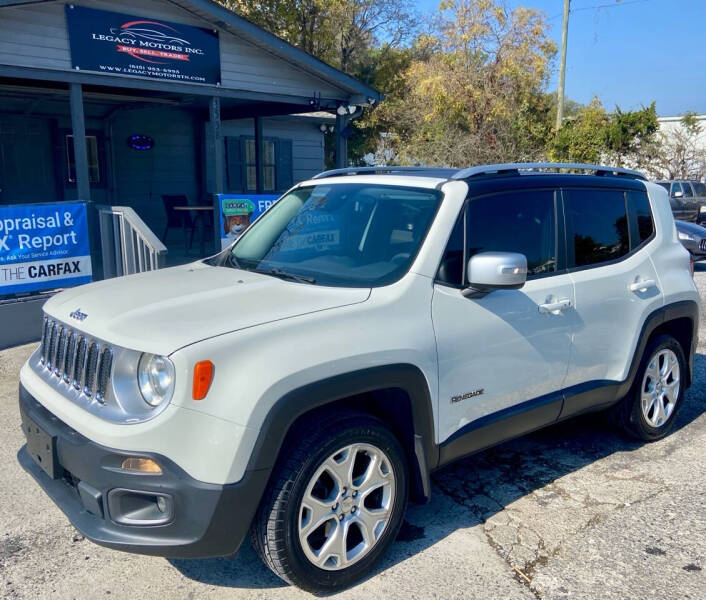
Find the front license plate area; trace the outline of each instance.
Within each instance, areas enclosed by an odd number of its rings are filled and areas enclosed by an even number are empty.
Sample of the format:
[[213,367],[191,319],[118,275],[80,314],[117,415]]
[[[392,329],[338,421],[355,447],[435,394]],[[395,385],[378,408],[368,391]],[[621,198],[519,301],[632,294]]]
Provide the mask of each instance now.
[[28,451],[37,464],[53,479],[58,479],[57,468],[58,466],[56,456],[56,436],[52,436],[47,433],[27,415],[23,415],[23,422]]

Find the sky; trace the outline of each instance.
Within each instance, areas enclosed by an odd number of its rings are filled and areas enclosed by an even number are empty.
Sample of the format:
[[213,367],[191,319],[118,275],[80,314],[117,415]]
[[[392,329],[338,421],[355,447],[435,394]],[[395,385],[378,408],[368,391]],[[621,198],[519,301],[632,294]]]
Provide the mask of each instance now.
[[[655,101],[658,116],[675,116],[691,110],[706,115],[706,0],[572,0],[569,24],[565,94],[568,98],[586,104],[596,94],[609,111],[618,106],[623,110],[638,109]],[[510,8],[521,5],[542,10],[548,18],[551,29],[550,34],[560,49],[563,0],[506,0]],[[419,12],[436,11],[439,0],[415,0]],[[557,90],[559,53],[548,89]]]

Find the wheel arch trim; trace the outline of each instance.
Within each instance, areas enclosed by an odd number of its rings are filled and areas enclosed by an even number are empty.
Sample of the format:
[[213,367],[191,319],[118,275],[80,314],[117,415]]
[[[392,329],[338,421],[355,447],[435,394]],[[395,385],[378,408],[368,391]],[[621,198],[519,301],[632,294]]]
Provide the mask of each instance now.
[[430,491],[429,473],[438,463],[438,447],[435,442],[434,417],[431,396],[427,379],[418,367],[411,364],[401,363],[368,368],[345,373],[311,383],[291,391],[279,398],[269,410],[260,429],[246,470],[273,469],[287,434],[297,419],[314,410],[353,396],[388,389],[400,389],[409,397],[413,430],[412,448],[407,448],[409,457],[413,457],[417,473],[421,479],[423,494],[428,499]]
[[690,386],[693,376],[693,363],[698,341],[699,315],[699,304],[693,300],[684,300],[665,305],[648,315],[643,324],[633,355],[628,374],[620,392],[627,393],[633,383],[647,345],[653,334],[663,326],[679,319],[688,318],[691,322],[691,342],[690,347],[683,347],[687,360],[687,387]]

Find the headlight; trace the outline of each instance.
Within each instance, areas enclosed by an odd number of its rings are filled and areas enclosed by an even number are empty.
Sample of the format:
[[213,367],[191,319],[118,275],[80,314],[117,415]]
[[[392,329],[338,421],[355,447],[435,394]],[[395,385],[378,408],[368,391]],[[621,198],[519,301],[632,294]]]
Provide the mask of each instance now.
[[138,382],[141,394],[146,403],[153,407],[156,407],[170,400],[174,389],[175,374],[175,370],[171,361],[166,357],[147,353],[143,353],[138,364]]
[[706,213],[706,205],[700,205],[699,209],[699,213]]

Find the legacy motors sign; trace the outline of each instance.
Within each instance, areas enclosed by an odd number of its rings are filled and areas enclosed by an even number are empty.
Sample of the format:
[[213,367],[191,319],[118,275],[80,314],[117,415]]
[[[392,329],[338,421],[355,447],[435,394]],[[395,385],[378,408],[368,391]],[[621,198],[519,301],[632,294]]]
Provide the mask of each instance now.
[[77,6],[67,4],[66,9],[72,64],[74,69],[100,72],[106,74],[137,76],[193,83],[220,84],[220,57],[218,32],[213,30]]

